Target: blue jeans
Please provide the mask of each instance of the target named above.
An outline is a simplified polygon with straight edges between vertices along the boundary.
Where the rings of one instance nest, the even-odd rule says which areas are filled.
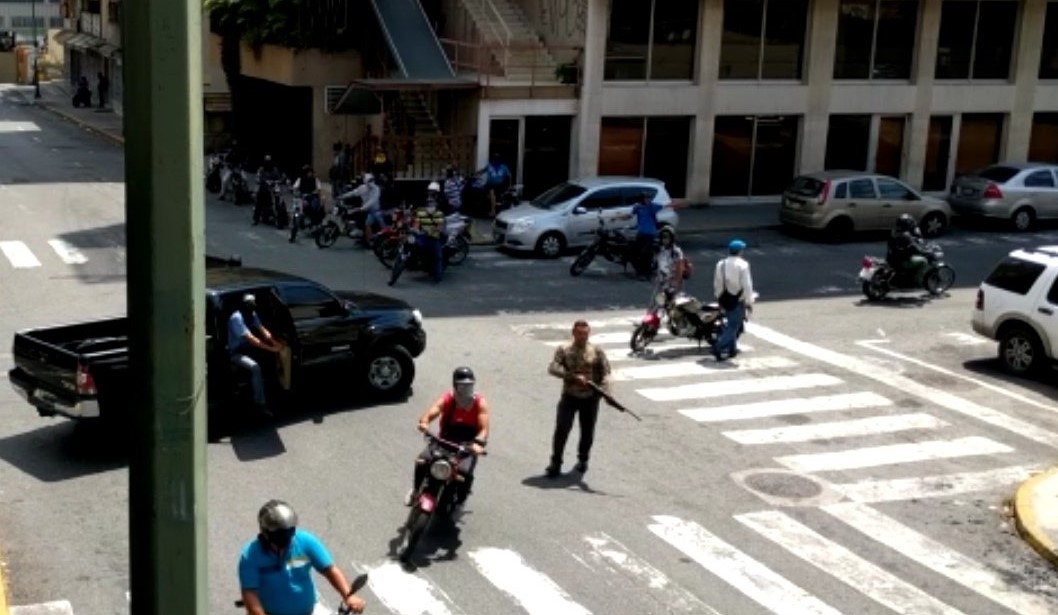
[[[231,354],[231,362],[238,367],[249,372],[251,379],[251,384],[253,391],[255,405],[260,406],[266,405],[266,399],[263,378],[260,366],[253,358],[244,354]]]
[[[740,300],[735,307],[729,310],[725,310],[726,323],[714,347],[714,353],[719,354],[726,352],[730,355],[737,352],[737,337],[745,316],[745,305]]]
[[[422,255],[424,260],[424,264],[435,280],[441,280],[442,276],[443,240],[422,234],[418,238],[418,245],[423,251]]]

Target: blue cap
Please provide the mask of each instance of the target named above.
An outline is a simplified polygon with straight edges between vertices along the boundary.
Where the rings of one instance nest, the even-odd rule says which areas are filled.
[[[728,245],[729,251],[733,253],[744,250],[746,246],[745,242],[739,239],[732,239]]]

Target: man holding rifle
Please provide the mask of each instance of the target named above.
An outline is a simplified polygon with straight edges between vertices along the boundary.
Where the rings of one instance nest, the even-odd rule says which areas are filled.
[[[557,348],[553,359],[547,370],[550,374],[563,380],[562,393],[558,403],[550,463],[545,470],[547,476],[552,479],[560,474],[565,446],[572,427],[575,415],[579,415],[580,435],[578,446],[578,461],[573,470],[581,473],[586,473],[599,409],[600,395],[596,387],[605,392],[609,388],[610,365],[604,351],[588,341],[591,328],[585,320],[579,320],[574,323],[572,331],[573,340]]]

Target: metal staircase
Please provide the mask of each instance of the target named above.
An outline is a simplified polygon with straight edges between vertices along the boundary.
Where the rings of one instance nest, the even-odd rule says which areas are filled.
[[[487,44],[495,45],[492,55],[508,80],[519,82],[557,82],[555,71],[557,64],[519,6],[511,0],[462,0],[463,6]]]

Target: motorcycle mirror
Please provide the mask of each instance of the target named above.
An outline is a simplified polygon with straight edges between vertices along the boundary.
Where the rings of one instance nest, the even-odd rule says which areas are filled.
[[[588,213],[586,208],[582,206],[577,206],[571,211],[575,215],[583,215]]]

